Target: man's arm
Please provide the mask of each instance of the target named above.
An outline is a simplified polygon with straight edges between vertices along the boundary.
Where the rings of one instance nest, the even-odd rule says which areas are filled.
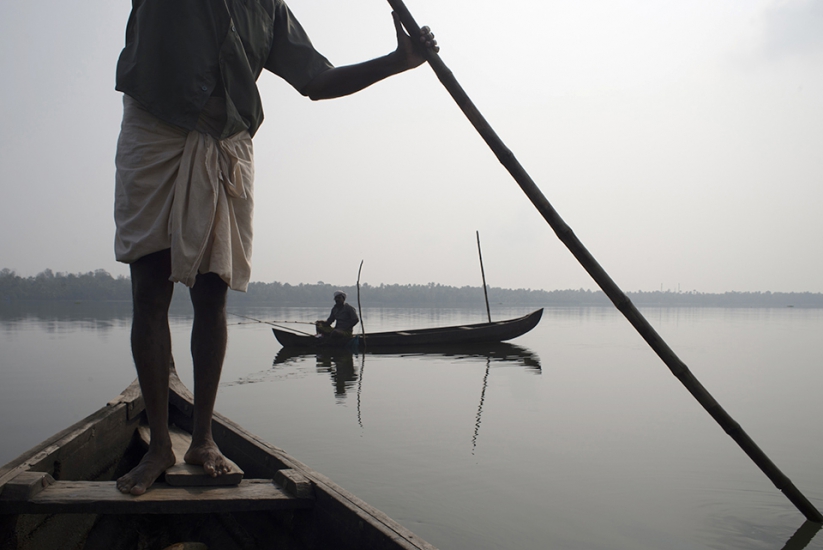
[[[397,14],[393,12],[394,23],[396,28],[398,45],[395,51],[385,56],[361,63],[333,68],[323,72],[314,77],[305,88],[301,91],[313,100],[329,99],[352,94],[388,77],[418,66],[425,62],[425,57],[417,48],[410,37],[403,30]],[[439,51],[434,36],[427,27],[422,27],[420,40],[426,47]]]

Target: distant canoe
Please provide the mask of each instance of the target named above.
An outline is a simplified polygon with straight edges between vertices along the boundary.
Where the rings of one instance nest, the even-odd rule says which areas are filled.
[[[307,348],[346,347],[357,349],[381,349],[385,348],[408,349],[428,346],[476,344],[501,342],[518,337],[532,330],[540,321],[543,310],[542,308],[522,317],[502,321],[434,328],[374,333],[346,340],[340,339],[336,340],[300,334],[276,328],[272,329],[277,340],[285,347]]]

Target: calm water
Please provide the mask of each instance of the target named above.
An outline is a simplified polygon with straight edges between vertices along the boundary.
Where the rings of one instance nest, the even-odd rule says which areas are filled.
[[[216,409],[326,475],[443,550],[475,549],[823,549],[823,533],[804,540],[803,517],[701,408],[615,310],[595,309],[547,309],[538,328],[494,354],[430,355],[284,356],[266,324],[235,324],[230,327],[230,346]],[[644,314],[715,397],[818,509],[823,508],[823,368],[823,310],[649,309]],[[0,306],[0,463],[8,462],[23,451],[102,406],[135,378],[128,349],[129,304],[67,304],[58,306]],[[367,331],[482,322],[485,310],[364,310]],[[189,313],[181,310],[172,317],[175,357],[182,380],[191,385],[191,365],[187,356]],[[309,320],[327,316],[328,308],[255,309],[235,310],[260,320]],[[493,310],[496,319],[520,316],[527,309]]]

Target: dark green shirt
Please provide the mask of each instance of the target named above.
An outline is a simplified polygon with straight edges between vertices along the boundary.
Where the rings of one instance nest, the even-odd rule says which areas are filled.
[[[212,95],[225,98],[226,122],[220,137],[227,137],[245,129],[253,136],[263,121],[263,109],[255,82],[264,68],[280,76],[301,92],[314,76],[332,67],[328,60],[315,50],[302,27],[282,0],[133,0],[133,8],[126,28],[126,45],[118,60],[116,89],[134,98],[151,113],[166,122],[190,130],[194,129],[205,104]]]
[[[329,317],[327,320],[327,324],[331,324],[335,321],[335,328],[344,331],[351,331],[354,326],[358,324],[359,320],[358,316],[354,307],[347,303],[345,303],[341,306],[335,305],[332,309]]]

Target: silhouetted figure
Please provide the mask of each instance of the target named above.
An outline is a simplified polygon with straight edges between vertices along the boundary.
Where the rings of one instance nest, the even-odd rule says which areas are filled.
[[[328,319],[315,321],[318,337],[326,337],[343,339],[352,337],[352,330],[359,322],[359,318],[354,307],[345,302],[347,294],[339,290],[334,292],[334,297],[335,305],[332,309]]]
[[[253,137],[264,117],[256,80],[264,68],[276,74],[313,101],[349,95],[387,77],[422,64],[424,59],[395,17],[397,50],[385,56],[351,66],[335,67],[314,49],[306,33],[283,0],[135,0],[126,30],[126,42],[117,66],[116,89],[124,93],[124,111],[116,157],[115,215],[116,228],[115,249],[117,260],[130,264],[134,308],[131,344],[151,432],[150,448],[137,467],[119,479],[116,486],[123,492],[140,495],[175,461],[168,429],[168,402],[171,349],[168,315],[174,281],[189,285],[194,314],[191,341],[195,386],[194,430],[185,462],[200,465],[215,478],[227,470],[226,461],[212,438],[211,420],[227,342],[226,309],[227,288],[245,291],[250,278],[253,198]],[[418,39],[427,47],[438,49],[431,33],[425,28]]]

